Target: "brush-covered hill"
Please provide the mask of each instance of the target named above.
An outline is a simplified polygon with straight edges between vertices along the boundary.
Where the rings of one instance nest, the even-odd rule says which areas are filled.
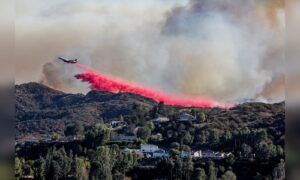
[[[39,137],[44,134],[58,133],[62,134],[66,126],[75,121],[88,125],[98,122],[107,122],[118,118],[122,115],[125,120],[136,117],[148,120],[152,118],[153,112],[159,106],[158,103],[148,98],[129,93],[113,93],[101,91],[90,91],[87,95],[79,94],[70,94],[55,90],[38,83],[28,83],[15,86],[16,106],[16,138],[19,139],[25,136],[32,136]],[[157,114],[164,116],[173,117],[183,111],[190,113],[195,113],[203,112],[206,116],[207,121],[200,126],[206,129],[214,128],[231,130],[242,127],[256,128],[261,127],[266,127],[275,133],[283,134],[285,114],[284,107],[284,103],[271,104],[257,103],[245,103],[234,107],[230,109],[210,108],[189,108],[169,106],[165,106],[161,109],[158,109]]]
[[[41,84],[35,83],[28,83],[15,86],[16,107],[16,123],[17,137],[27,134],[32,134],[37,135],[49,132],[56,132],[61,133],[64,129],[66,124],[70,122],[77,121],[87,124],[103,121],[105,122],[110,120],[119,118],[120,115],[127,116],[133,115],[136,106],[142,107],[141,110],[147,112],[157,103],[150,99],[133,94],[127,93],[120,93],[116,94],[108,92],[98,91],[90,91],[87,95],[79,94],[70,94],[55,90]]]

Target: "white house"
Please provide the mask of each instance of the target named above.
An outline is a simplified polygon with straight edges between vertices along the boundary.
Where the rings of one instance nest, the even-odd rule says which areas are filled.
[[[124,121],[111,121],[110,124],[112,128],[122,127],[127,126],[127,123]]]
[[[141,149],[140,147],[141,151],[141,152],[146,153],[152,153],[159,150],[158,146],[149,144],[141,144]]]
[[[158,150],[154,152],[153,151],[152,157],[155,158],[169,157],[169,153],[164,150],[160,149],[161,150]]]
[[[201,150],[193,152],[193,155],[191,155],[195,158],[201,158],[202,156],[202,151]]]
[[[159,123],[168,122],[169,120],[169,118],[167,117],[157,117],[157,118],[150,120],[154,123]]]
[[[52,141],[52,138],[50,137],[46,137],[42,139],[42,142],[47,142],[45,143],[50,142]]]
[[[34,179],[34,176],[32,175],[26,175],[22,176],[22,179]]]
[[[206,158],[219,159],[223,159],[225,158],[225,154],[222,152],[207,151],[203,151],[202,154],[202,158]]]
[[[133,153],[137,155],[139,159],[140,158],[144,158],[144,154],[138,149],[132,149],[127,148],[123,149],[123,152],[128,153]]]
[[[184,114],[179,114],[181,115],[177,116],[176,120],[179,121],[193,121],[197,119],[193,116],[189,114],[185,113],[182,113]]]
[[[202,158],[212,158],[216,155],[215,154],[213,151],[207,150],[208,151],[203,151],[202,154]]]

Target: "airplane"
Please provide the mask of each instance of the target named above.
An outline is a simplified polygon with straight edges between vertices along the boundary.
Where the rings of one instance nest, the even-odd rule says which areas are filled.
[[[62,57],[58,57],[58,59],[62,60],[63,62],[73,64],[77,63],[77,59],[66,59]]]

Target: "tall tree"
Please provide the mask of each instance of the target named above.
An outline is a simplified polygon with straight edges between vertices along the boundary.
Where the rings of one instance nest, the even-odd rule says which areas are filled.
[[[222,137],[222,141],[225,143],[231,140],[232,138],[232,133],[229,131],[225,131],[225,132]]]
[[[191,158],[189,157],[184,159],[183,160],[183,169],[182,167],[183,173],[183,179],[189,180],[191,177],[193,170],[193,162]]]
[[[45,179],[55,179],[53,180],[67,178],[68,175],[71,169],[72,157],[69,157],[65,151],[65,149],[63,148],[59,148],[61,149],[57,150],[54,148],[48,152],[46,156],[45,173]]]
[[[106,125],[102,124],[97,124],[88,128],[85,137],[86,135],[86,141],[90,146],[95,148],[96,147],[100,145],[103,145],[109,140],[110,136],[110,130]]]
[[[199,180],[206,180],[206,174],[204,169],[202,168],[196,168],[194,172],[194,179]]]
[[[75,122],[75,123],[69,126],[67,126],[67,127],[64,133],[65,133],[66,136],[75,136],[80,137],[84,135],[84,128],[82,124],[78,122]]]
[[[71,168],[70,173],[70,175],[74,177],[75,179],[86,180],[88,179],[88,163],[84,158],[78,157],[75,155],[72,160]]]
[[[271,141],[267,142],[265,141],[261,141],[260,143],[256,145],[255,150],[256,148],[256,154],[258,158],[258,159],[263,160],[269,160],[271,158],[276,156],[277,155],[277,151],[276,147]]]
[[[45,179],[46,162],[44,158],[42,157],[39,158],[39,159],[35,161],[34,166],[34,177],[37,179],[41,179],[41,180]]]
[[[23,167],[22,175],[25,176],[33,175],[33,170],[31,165],[27,162],[26,162]]]
[[[120,152],[120,150],[118,145],[117,144],[113,144],[110,148],[110,152],[109,150],[110,156],[110,163],[112,167],[114,166],[116,162],[120,160],[120,155],[121,157]]]
[[[149,121],[146,123],[146,127],[147,127],[151,130],[153,130],[155,127],[153,122]]]
[[[17,157],[15,157],[15,178],[18,179],[20,178],[22,174],[23,164],[22,160]]]
[[[137,137],[145,141],[146,142],[147,142],[151,135],[151,129],[150,129],[147,127],[142,127],[138,129],[137,133]]]
[[[252,152],[252,148],[248,145],[244,143],[243,142],[241,149],[242,147],[242,152],[244,157],[248,158],[251,152]]]
[[[211,160],[209,160],[208,163],[208,180],[217,180],[217,169],[216,169],[213,161]]]
[[[182,168],[183,166],[182,159],[177,156],[176,155],[174,168],[175,172],[175,179],[182,179]]]
[[[212,129],[209,134],[209,142],[212,143],[216,144],[219,143],[220,137],[219,131],[216,129]]]
[[[160,160],[157,166],[157,168],[161,173],[162,174],[165,176],[172,178],[173,178],[173,170],[175,163],[174,165],[173,159],[169,158],[164,158]]]
[[[201,131],[199,139],[199,143],[203,145],[203,144],[207,143],[208,138],[207,133],[208,135],[207,131]]]
[[[191,144],[193,140],[193,137],[188,131],[184,131],[182,139],[183,144]]]
[[[204,123],[206,120],[206,116],[204,112],[200,112],[202,113],[198,114],[197,118],[199,123]]]
[[[226,171],[222,176],[221,179],[224,180],[236,180],[237,179],[236,175],[231,171],[230,170]]]
[[[100,180],[111,180],[112,178],[112,169],[110,155],[110,151],[108,147],[106,146],[99,146],[96,151],[96,153],[94,157],[91,160],[90,179]]]

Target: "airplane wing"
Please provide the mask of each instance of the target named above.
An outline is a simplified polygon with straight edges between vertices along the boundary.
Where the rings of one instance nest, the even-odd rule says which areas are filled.
[[[68,61],[68,60],[62,57],[59,57],[57,58],[63,61]]]

